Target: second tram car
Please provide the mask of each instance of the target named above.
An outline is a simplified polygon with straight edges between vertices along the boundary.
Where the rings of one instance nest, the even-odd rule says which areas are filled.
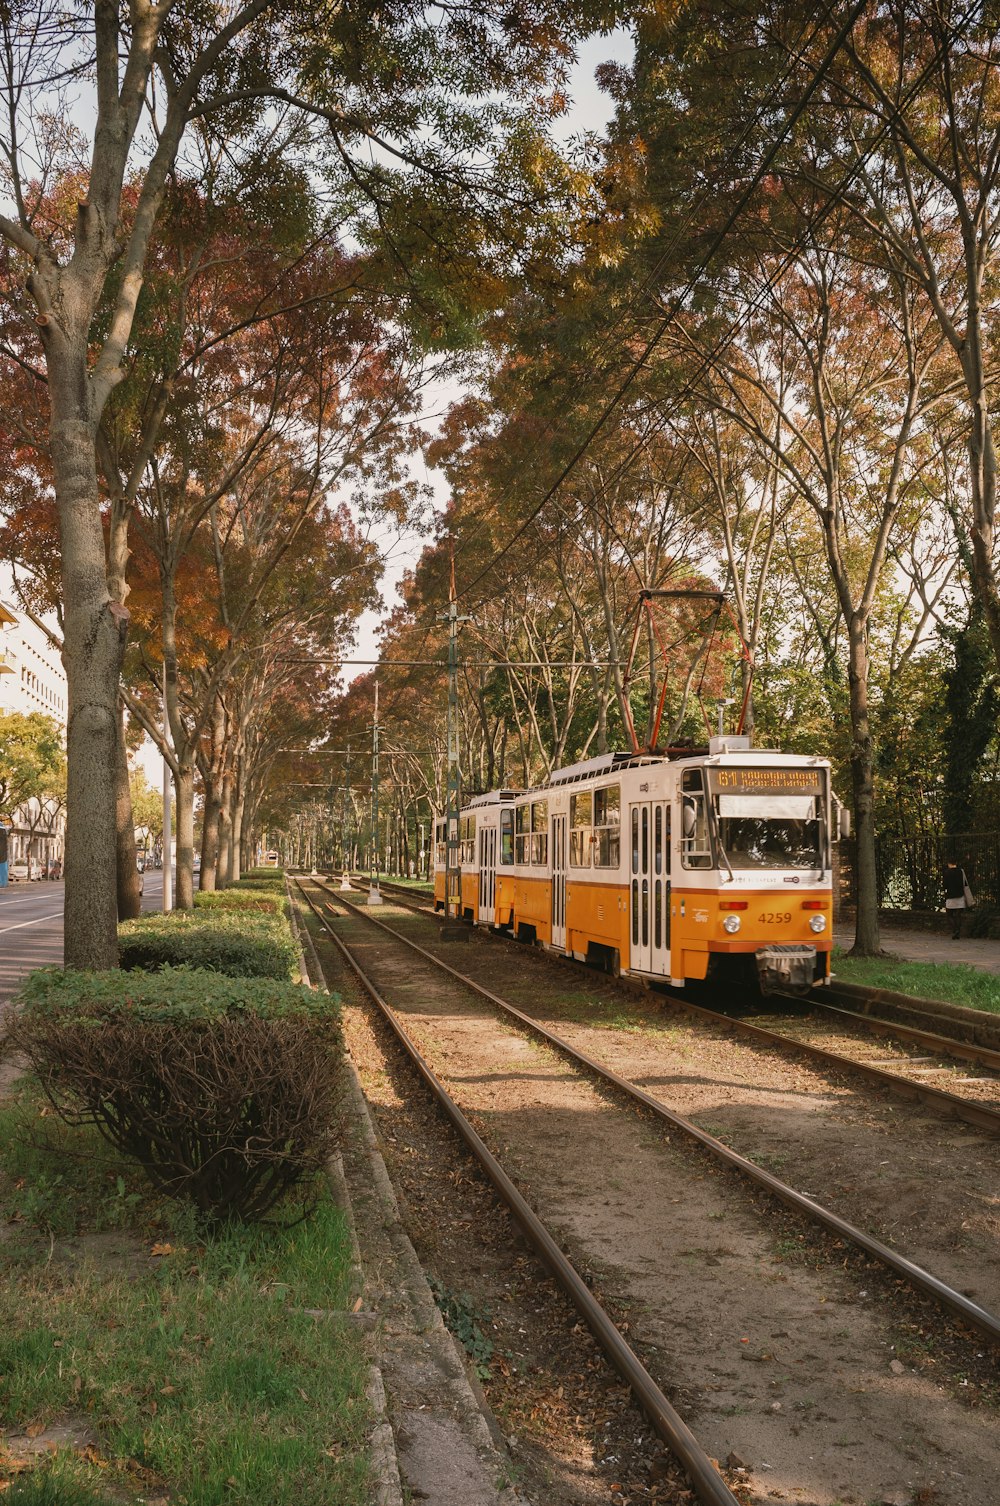
[[[519,938],[609,969],[677,985],[742,972],[755,974],[763,991],[801,991],[828,980],[832,942],[832,852],[834,839],[829,760],[750,748],[748,737],[713,737],[707,753],[673,756],[646,753],[603,755],[553,772],[544,786],[528,791],[505,790],[479,797],[461,809],[459,830],[460,882],[452,907],[473,923],[508,930]],[[446,822],[436,823],[435,905],[445,909]]]

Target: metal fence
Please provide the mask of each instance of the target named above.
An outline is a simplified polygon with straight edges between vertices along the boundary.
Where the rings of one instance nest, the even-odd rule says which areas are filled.
[[[876,842],[876,864],[880,908],[896,910],[935,911],[943,907],[942,871],[947,860],[954,858],[965,870],[979,907],[1000,910],[1000,831],[946,836],[927,834],[911,837],[879,837]]]

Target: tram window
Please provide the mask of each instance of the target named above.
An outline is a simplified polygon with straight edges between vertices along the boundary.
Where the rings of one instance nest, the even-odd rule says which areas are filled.
[[[712,863],[708,832],[705,797],[701,770],[685,770],[682,780],[682,834],[681,845],[682,863],[685,868],[710,868]]]
[[[617,784],[600,788],[594,792],[594,867],[618,868],[620,864],[620,788]]]
[[[631,818],[631,867],[633,875],[639,871],[639,813],[637,808],[633,808]]]
[[[509,809],[501,810],[500,843],[500,865],[511,865],[514,860],[514,812]]]
[[[517,864],[527,864],[530,860],[530,804],[525,804],[517,807],[516,812],[515,860]]]
[[[824,843],[820,804],[813,795],[764,796],[719,796],[717,807],[720,838],[730,865],[735,868],[821,868]]]
[[[460,861],[463,865],[474,866],[475,858],[476,816],[461,818],[459,829]]]
[[[663,861],[663,839],[662,820],[663,814],[662,807],[658,804],[655,809],[654,826],[654,868],[656,874],[661,874]]]
[[[532,802],[531,809],[531,824],[532,828],[531,843],[531,863],[543,867],[548,861],[548,808],[547,801]]]
[[[592,841],[593,797],[592,792],[573,794],[570,803],[570,825],[569,866],[578,868],[590,866]]]

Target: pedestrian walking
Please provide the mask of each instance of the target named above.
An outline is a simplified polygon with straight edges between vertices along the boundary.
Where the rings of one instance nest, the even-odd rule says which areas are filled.
[[[963,913],[972,906],[974,900],[965,870],[952,858],[946,862],[943,875],[943,884],[945,892],[945,908],[951,920],[951,939],[960,939]]]

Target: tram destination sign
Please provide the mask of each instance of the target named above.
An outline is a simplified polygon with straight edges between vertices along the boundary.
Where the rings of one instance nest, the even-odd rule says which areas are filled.
[[[788,794],[819,795],[823,794],[823,772],[820,768],[710,767],[708,771],[710,792],[743,795],[784,795]]]

